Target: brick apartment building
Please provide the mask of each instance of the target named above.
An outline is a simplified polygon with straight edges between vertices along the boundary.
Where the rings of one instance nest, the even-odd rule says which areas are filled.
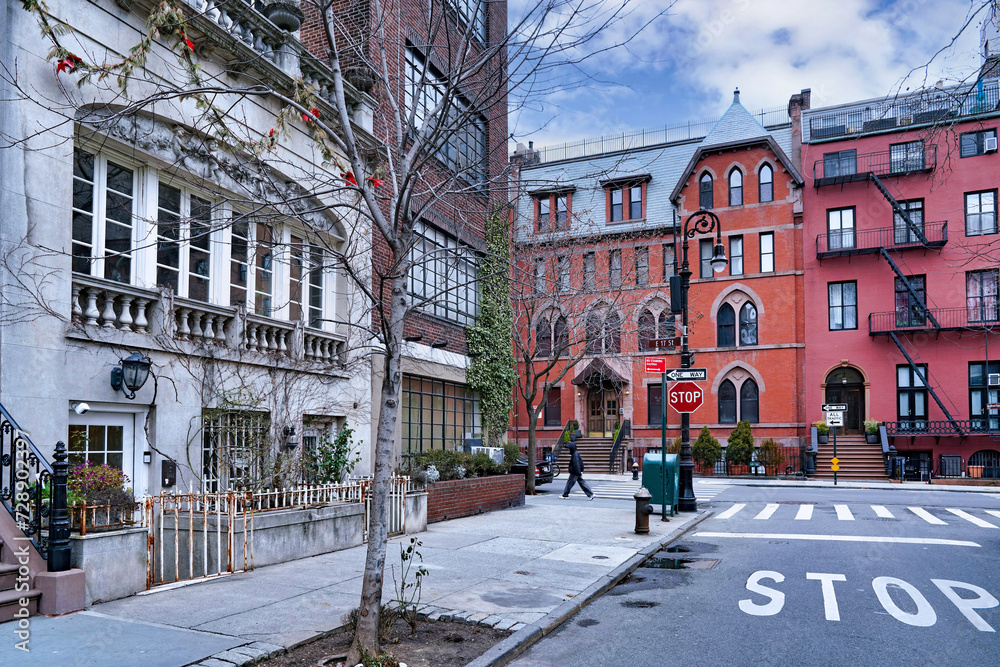
[[[731,105],[720,120],[668,129],[636,146],[637,137],[629,135],[602,142],[605,147],[617,141],[619,150],[587,151],[587,144],[540,151],[518,147],[520,197],[516,227],[516,253],[521,269],[536,276],[536,305],[517,329],[522,335],[535,337],[537,368],[566,341],[572,350],[564,356],[584,355],[562,379],[552,384],[538,431],[538,445],[551,444],[570,419],[579,421],[587,437],[611,437],[619,422],[630,421],[633,450],[659,445],[662,419],[660,376],[645,373],[645,358],[666,355],[668,368],[680,367],[679,350],[649,352],[647,340],[677,334],[677,319],[671,312],[668,280],[682,260],[681,241],[686,217],[701,208],[719,215],[729,264],[722,274],[714,274],[708,264],[715,234],[690,238],[690,346],[695,352],[695,366],[708,368],[705,405],[693,416],[692,425],[707,424],[723,443],[739,419],[751,421],[756,438],[772,437],[784,444],[798,444],[807,427],[796,397],[801,393],[804,349],[801,247],[802,180],[797,166],[792,118],[797,120],[803,99],[796,95],[791,106],[751,115],[740,103],[738,90]],[[512,432],[523,445],[528,419],[522,400],[512,420]],[[677,413],[667,415],[669,438],[680,435]],[[556,377],[562,368],[558,363],[548,377]],[[608,458],[594,463],[603,470]]]
[[[414,210],[429,196],[433,201],[416,226],[410,282],[413,298],[428,300],[410,312],[405,323],[399,441],[403,456],[431,449],[453,448],[480,432],[479,399],[466,385],[467,351],[464,329],[476,321],[478,306],[476,251],[484,250],[484,222],[492,204],[507,204],[507,114],[505,68],[501,51],[460,87],[457,103],[475,112],[467,126],[444,144],[419,172],[429,186],[413,205]],[[372,0],[345,0],[333,3],[336,24],[352,45],[341,57],[346,79],[376,98],[372,132],[377,139],[395,135],[395,128],[389,96],[407,113],[415,101],[419,107],[416,126],[420,126],[420,111],[433,107],[435,91],[445,87],[456,71],[453,66],[456,48],[465,37],[469,40],[468,60],[473,60],[506,42],[507,3],[481,0],[403,0],[393,3],[377,3]],[[385,239],[375,236],[373,289],[388,300],[388,289],[380,278],[392,272]],[[327,39],[310,7],[304,7],[307,14],[302,31],[303,42],[316,54],[327,53]],[[384,43],[391,91],[372,86],[371,69],[379,69],[380,43]],[[373,423],[377,422],[382,364],[373,363]],[[427,32],[443,12],[445,19],[434,34]],[[392,157],[399,165],[404,157],[400,150]],[[444,195],[428,194],[435,188],[443,189]]]

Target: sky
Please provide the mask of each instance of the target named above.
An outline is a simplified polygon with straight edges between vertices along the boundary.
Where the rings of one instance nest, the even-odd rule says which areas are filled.
[[[585,47],[596,54],[560,75],[557,85],[539,86],[529,95],[512,95],[510,127],[515,143],[533,141],[536,148],[639,129],[665,127],[721,116],[732,101],[733,88],[740,87],[742,104],[751,111],[786,106],[790,96],[808,87],[812,92],[812,108],[891,95],[944,81],[952,84],[966,78],[980,66],[979,31],[986,12],[975,13],[985,0],[637,0],[626,17],[603,32]],[[528,8],[538,8],[538,0],[508,0],[512,23]],[[592,0],[607,9],[622,0]],[[640,25],[645,29],[631,37]]]

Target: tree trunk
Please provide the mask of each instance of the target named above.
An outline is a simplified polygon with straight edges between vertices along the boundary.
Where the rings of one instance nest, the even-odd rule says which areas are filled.
[[[538,415],[538,409],[532,408],[529,403],[529,408],[527,458],[527,468],[525,478],[525,491],[526,495],[535,495],[535,477],[534,473],[536,464],[536,431]]]
[[[405,277],[396,277],[393,282],[393,295],[389,318],[389,329],[386,333],[386,354],[380,399],[381,403],[378,422],[374,462],[371,509],[369,524],[368,544],[357,627],[346,664],[355,665],[361,661],[361,650],[374,657],[380,654],[378,631],[388,534],[388,498],[393,467],[394,442],[401,382],[400,344],[406,310],[405,299],[406,292]]]

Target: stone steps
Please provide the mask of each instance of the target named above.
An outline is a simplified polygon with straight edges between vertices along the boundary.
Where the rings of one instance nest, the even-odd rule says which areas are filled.
[[[837,474],[837,478],[876,479],[887,479],[881,445],[866,443],[863,436],[838,437],[837,448],[837,456],[840,468]],[[818,445],[817,463],[815,478],[832,479],[835,475],[830,468],[833,455],[833,442]]]
[[[38,612],[38,600],[42,593],[34,588],[26,591],[17,590],[18,583],[17,579],[20,568],[19,564],[8,562],[16,560],[14,554],[8,550],[0,538],[0,623],[15,620],[21,612],[22,606],[20,602],[22,598],[27,599],[28,603],[27,607],[29,615],[34,617]]]

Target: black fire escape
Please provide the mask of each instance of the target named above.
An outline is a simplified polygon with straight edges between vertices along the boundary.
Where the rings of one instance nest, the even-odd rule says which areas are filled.
[[[936,147],[925,147],[921,144],[917,150],[856,155],[854,151],[839,152],[816,162],[814,166],[814,182],[816,187],[854,182],[867,182],[875,186],[890,205],[896,217],[902,224],[887,228],[859,231],[854,229],[835,231],[817,236],[817,258],[877,253],[884,259],[907,292],[911,306],[901,327],[898,313],[870,313],[869,318],[869,335],[885,334],[892,340],[913,372],[941,410],[946,419],[940,426],[925,421],[920,425],[896,425],[894,434],[931,435],[956,434],[963,437],[968,431],[952,416],[920,366],[907,351],[898,334],[902,331],[940,332],[946,328],[965,328],[950,326],[960,313],[951,313],[952,309],[930,309],[924,298],[898,266],[889,251],[897,253],[910,248],[939,248],[947,243],[947,221],[931,223],[916,223],[883,183],[880,176],[901,176],[912,173],[932,171],[936,165]],[[940,320],[939,315],[946,316],[945,327]]]

